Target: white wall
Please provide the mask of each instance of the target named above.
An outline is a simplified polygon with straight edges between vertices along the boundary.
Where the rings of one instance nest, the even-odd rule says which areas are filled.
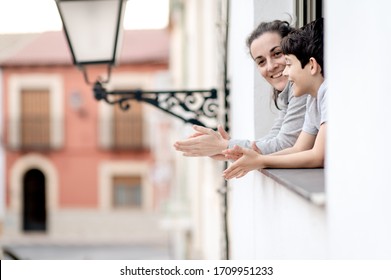
[[[253,198],[251,198],[254,202],[254,231],[256,237],[254,243],[255,259],[324,259],[328,257],[326,212],[323,206],[317,205],[304,198],[297,193],[278,183],[265,175],[258,173],[256,177],[257,181]]]
[[[229,44],[229,75],[231,82],[231,93],[230,97],[231,107],[231,116],[230,120],[231,130],[231,137],[238,139],[254,139],[254,78],[253,63],[247,53],[245,42],[247,36],[253,28],[253,1],[248,1],[232,0],[231,5]],[[230,181],[230,198],[229,202],[230,224],[231,258],[241,258],[247,255],[253,250],[249,241],[254,240],[254,231],[252,230],[253,220],[252,204],[249,200],[253,190],[253,174],[249,174],[245,178],[238,180]],[[242,231],[243,228],[247,229]]]
[[[287,189],[274,183],[260,174],[249,174],[242,179],[231,181],[231,242],[233,259],[280,258],[361,259],[391,259],[391,179],[390,175],[391,139],[389,108],[391,95],[388,91],[388,70],[391,59],[388,52],[391,41],[390,37],[391,23],[388,19],[391,4],[385,1],[374,4],[364,1],[347,1],[329,0],[325,3],[326,33],[326,76],[329,86],[329,113],[326,170],[326,188],[327,204],[325,208],[317,208]],[[241,42],[252,29],[255,15],[255,22],[277,18],[286,11],[293,15],[293,1],[238,1],[232,0],[230,59],[231,76],[232,136],[251,139],[268,128],[259,124],[263,119],[263,114],[268,114],[264,107],[259,115],[257,110],[268,103],[258,93],[267,89],[267,85],[258,78]]]
[[[229,62],[231,85],[231,137],[239,139],[246,139],[253,140],[269,131],[274,116],[270,99],[272,89],[259,75],[249,54],[245,42],[247,37],[260,21],[267,21],[275,19],[286,19],[285,11],[292,14],[292,1],[286,0],[271,1],[263,0],[246,1],[232,0],[231,5],[229,57]],[[255,245],[259,237],[256,235],[257,221],[256,205],[259,201],[256,196],[259,192],[260,182],[258,174],[251,172],[243,178],[230,180],[230,217],[231,259],[247,259],[256,258],[257,254]]]
[[[391,103],[391,96],[388,86],[391,57],[389,53],[391,23],[389,19],[391,3],[387,1],[349,1],[329,0],[325,2],[326,22],[326,73],[329,84],[329,119],[328,132],[327,175],[328,217],[331,252],[330,258],[391,258],[391,179],[390,174],[391,144],[391,131],[389,107]]]

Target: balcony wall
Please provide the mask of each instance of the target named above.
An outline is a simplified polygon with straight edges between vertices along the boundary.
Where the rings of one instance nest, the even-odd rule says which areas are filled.
[[[391,243],[389,239],[391,232],[391,204],[388,200],[391,196],[391,179],[389,175],[391,152],[391,138],[388,109],[391,99],[387,89],[389,56],[382,52],[384,46],[388,46],[390,42],[389,37],[385,36],[391,28],[391,23],[388,19],[391,4],[387,3],[372,5],[364,1],[358,2],[329,0],[324,2],[326,29],[325,72],[329,87],[329,113],[325,175],[325,189],[324,206],[320,206],[260,172],[252,172],[243,178],[231,181],[231,230],[232,258],[239,259],[391,259]],[[262,112],[258,117],[248,112],[253,98],[236,89],[246,89],[248,85],[243,78],[233,75],[232,104],[232,137],[245,137],[255,129],[255,135],[250,135],[249,139],[263,135],[256,122],[263,122]],[[237,7],[231,22],[239,34],[251,26],[243,18],[254,13],[268,19],[278,18],[279,14],[268,9],[268,1],[256,1],[263,10],[248,6],[246,11],[240,10],[246,6]],[[280,11],[287,12],[292,3],[287,1],[285,6],[272,4]],[[253,91],[254,95],[264,92],[255,81]],[[244,67],[245,60],[240,64],[232,60],[231,68]],[[371,55],[380,51],[381,55],[376,59],[371,59]],[[301,178],[310,181],[311,177]],[[242,99],[241,104],[234,101]],[[247,82],[252,82],[251,75]]]

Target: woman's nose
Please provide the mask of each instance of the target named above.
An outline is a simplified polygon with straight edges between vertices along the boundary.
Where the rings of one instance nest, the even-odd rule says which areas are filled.
[[[269,71],[273,70],[276,66],[276,64],[274,60],[272,58],[271,60],[267,60],[267,70]]]

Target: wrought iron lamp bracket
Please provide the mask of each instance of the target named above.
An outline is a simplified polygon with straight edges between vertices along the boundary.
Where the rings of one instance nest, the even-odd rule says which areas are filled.
[[[97,100],[103,100],[110,104],[118,104],[122,110],[128,110],[130,107],[129,100],[136,100],[140,102],[145,102],[188,123],[195,124],[215,129],[217,128],[219,109],[218,97],[216,89],[200,90],[178,90],[156,91],[130,90],[121,90],[107,91],[103,86],[101,82],[97,81],[94,85],[93,89],[95,98]]]

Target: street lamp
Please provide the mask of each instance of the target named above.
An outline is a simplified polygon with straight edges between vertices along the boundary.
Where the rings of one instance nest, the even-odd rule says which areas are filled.
[[[95,100],[103,100],[110,104],[118,104],[122,109],[126,110],[130,107],[127,101],[132,99],[148,103],[186,122],[206,126],[205,121],[212,120],[216,125],[208,127],[216,128],[219,113],[219,107],[226,107],[228,89],[224,87],[224,106],[219,106],[217,89],[187,90],[151,91],[135,90],[120,90],[108,91],[103,85],[110,81],[111,70],[115,63],[118,55],[123,31],[122,24],[126,2],[126,0],[55,0],[62,20],[64,30],[74,63],[83,73],[86,83],[92,84],[89,80],[86,68],[87,65],[93,65],[102,64],[107,66],[108,75],[104,81],[100,77],[94,82],[93,89]],[[227,113],[225,112],[225,120],[227,124]]]

